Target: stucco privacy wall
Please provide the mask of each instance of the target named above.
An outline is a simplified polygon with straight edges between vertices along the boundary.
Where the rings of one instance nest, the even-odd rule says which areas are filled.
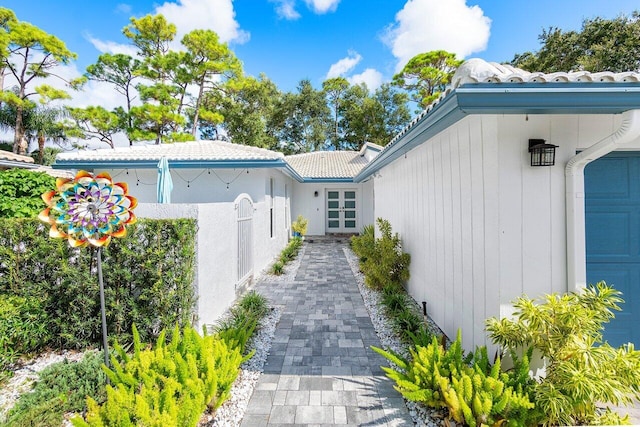
[[[237,296],[237,250],[238,246],[237,227],[237,213],[234,201],[238,195],[234,193],[231,201],[212,203],[167,204],[147,203],[140,203],[136,210],[137,216],[148,218],[196,218],[198,226],[196,251],[197,255],[196,276],[194,286],[198,298],[196,309],[198,329],[204,324],[213,324],[232,305]],[[266,268],[287,243],[289,235],[287,205],[284,195],[284,188],[287,178],[276,172],[274,176],[274,237],[270,237],[270,198],[264,194],[269,192],[269,173],[265,173],[265,181],[261,180],[261,198],[254,199],[253,233],[253,272],[254,276]]]
[[[271,176],[281,181],[288,178],[279,172],[265,169],[176,169],[170,168],[173,185],[171,196],[171,203],[210,203],[224,201],[233,201],[238,194],[246,192],[255,200],[263,199],[266,193],[264,182]],[[106,169],[117,182],[124,181],[128,183],[130,192],[137,197],[140,203],[156,203],[156,189],[158,173],[155,167],[151,169],[133,169],[125,170],[121,169],[113,170]]]
[[[614,132],[621,123],[620,115],[478,115],[465,118],[380,170],[375,180],[375,216],[389,219],[395,231],[400,232],[405,250],[412,254],[411,273],[408,290],[419,301],[427,301],[428,312],[449,337],[454,337],[458,328],[462,328],[465,348],[470,349],[477,345],[487,344],[483,323],[487,317],[509,315],[511,300],[523,293],[535,298],[547,292],[567,292],[565,196],[564,164],[577,152],[597,142]],[[559,146],[554,167],[531,168],[527,148],[528,138],[541,138]]]
[[[358,184],[354,183],[306,183],[292,182],[293,188],[293,192],[291,196],[291,213],[294,220],[299,214],[308,219],[308,226],[307,235],[325,235],[327,218],[326,217],[327,196],[326,191],[333,189],[355,189],[357,192],[357,228],[355,232],[361,231],[363,225],[371,224],[374,222],[373,209],[372,210],[374,196],[373,189],[373,180]],[[314,196],[317,191],[318,197]]]

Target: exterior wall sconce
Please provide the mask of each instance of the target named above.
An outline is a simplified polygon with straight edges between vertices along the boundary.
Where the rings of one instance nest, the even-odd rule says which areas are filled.
[[[314,191],[314,197],[318,197],[319,194],[318,191]]]
[[[547,144],[544,139],[528,139],[528,150],[531,156],[531,166],[553,166],[555,163],[555,159],[556,149],[558,146],[551,144]]]

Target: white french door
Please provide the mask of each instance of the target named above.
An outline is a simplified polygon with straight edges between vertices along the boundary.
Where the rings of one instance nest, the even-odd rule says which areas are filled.
[[[356,190],[350,189],[329,189],[326,193],[326,216],[327,214],[326,229],[326,233],[355,233],[357,230],[357,194]]]

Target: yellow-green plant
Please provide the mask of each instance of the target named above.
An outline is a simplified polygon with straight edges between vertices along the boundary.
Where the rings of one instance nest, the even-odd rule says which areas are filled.
[[[615,349],[603,340],[603,325],[614,318],[613,310],[620,310],[619,304],[623,302],[620,292],[601,282],[578,293],[556,294],[546,295],[539,302],[526,297],[518,298],[513,304],[515,308],[514,319],[500,319],[492,318],[487,320],[487,329],[493,342],[510,351],[526,348],[536,349],[543,356],[547,374],[537,382],[533,388],[532,395],[541,418],[540,423],[547,425],[569,425],[622,423],[627,420],[607,410],[600,412],[595,405],[610,403],[614,405],[630,404],[633,399],[640,399],[640,352],[635,350],[632,343]]]
[[[525,389],[527,377],[522,384],[516,384],[524,379],[519,375],[523,372],[528,373],[526,357],[520,362],[524,363],[512,372],[514,376],[501,372],[499,358],[493,366],[489,362],[485,346],[464,358],[460,331],[457,338],[447,350],[443,347],[435,336],[429,345],[410,348],[411,360],[407,360],[395,353],[372,347],[377,352],[395,364],[397,368],[382,367],[388,377],[396,382],[395,388],[407,399],[425,404],[430,407],[446,407],[449,411],[449,416],[457,422],[472,426],[481,425],[501,425],[506,422],[512,425],[524,425],[528,419],[528,411],[535,406],[530,401]]]
[[[375,289],[380,289],[389,284],[401,287],[410,277],[409,267],[411,259],[410,255],[402,251],[401,241],[398,233],[392,233],[392,228],[390,222],[381,218],[377,218],[377,223],[380,233],[380,237],[376,239],[373,252],[366,258],[361,267],[365,275],[365,282],[371,287]]]
[[[165,342],[165,330],[161,334],[154,349],[143,349],[137,331],[134,327],[133,355],[128,355],[120,345],[115,346],[116,355],[112,357],[112,369],[104,368],[111,384],[106,387],[107,400],[101,405],[89,397],[87,401],[88,408],[85,421],[77,416],[73,421],[74,426],[195,426],[205,410],[215,410],[229,397],[230,389],[238,374],[238,368],[243,361],[251,357],[252,353],[243,358],[238,347],[233,347],[224,340],[214,335],[200,335],[191,327],[184,328],[182,335],[176,325],[169,343]]]
[[[301,236],[302,236],[306,235],[307,231],[308,223],[308,219],[307,219],[301,215],[298,215],[295,221],[292,222],[291,226],[293,231],[297,233]]]
[[[362,270],[367,259],[375,256],[375,228],[373,224],[363,226],[362,232],[359,235],[351,237],[351,247],[355,254],[359,257],[360,269]]]

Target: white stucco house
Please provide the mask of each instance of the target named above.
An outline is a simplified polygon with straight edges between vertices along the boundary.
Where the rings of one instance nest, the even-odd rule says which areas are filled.
[[[430,315],[449,337],[454,336],[461,327],[466,349],[487,343],[483,322],[490,316],[507,316],[512,312],[510,301],[523,294],[536,298],[545,293],[574,291],[602,279],[623,292],[623,310],[606,329],[605,338],[615,345],[631,341],[640,346],[640,139],[640,73],[532,73],[475,59],[466,61],[455,74],[450,88],[397,136],[355,178],[356,183],[374,180],[374,216],[388,219],[402,238],[404,249],[412,255],[411,276],[407,290],[419,301],[426,301]],[[539,167],[531,166],[530,140],[555,145],[555,165]]]
[[[198,221],[196,286],[198,296],[197,311],[199,325],[214,323],[235,300],[238,294],[247,288],[254,276],[270,265],[291,237],[291,221],[301,214],[309,220],[308,235],[322,235],[329,233],[357,233],[364,224],[373,223],[373,180],[355,184],[352,179],[383,148],[367,142],[360,151],[313,153],[286,157],[281,153],[259,148],[220,141],[196,141],[182,143],[88,150],[58,154],[54,167],[97,172],[107,171],[116,182],[126,182],[139,203],[135,213],[140,217],[157,218],[194,218]],[[157,204],[158,163],[163,158],[167,160],[173,186],[170,203]]]
[[[402,238],[404,249],[412,255],[411,278],[406,288],[418,302],[426,301],[429,314],[450,338],[461,328],[465,349],[488,343],[483,324],[486,318],[508,316],[512,311],[510,301],[523,294],[536,298],[546,293],[575,291],[603,279],[624,293],[623,310],[605,330],[605,338],[615,345],[633,340],[640,347],[640,130],[640,73],[531,73],[473,58],[459,67],[449,89],[383,148],[369,143],[358,152],[321,152],[287,156],[267,150],[216,141],[86,151],[58,155],[55,168],[108,170],[117,181],[126,181],[141,203],[138,215],[161,217],[188,216],[198,218],[198,313],[201,323],[212,323],[233,301],[237,290],[274,258],[289,238],[291,219],[300,214],[309,219],[308,235],[356,232],[379,217],[388,219]],[[174,184],[171,205],[155,205],[158,160],[167,157]],[[533,167],[530,146],[542,143],[556,154],[552,165]]]

